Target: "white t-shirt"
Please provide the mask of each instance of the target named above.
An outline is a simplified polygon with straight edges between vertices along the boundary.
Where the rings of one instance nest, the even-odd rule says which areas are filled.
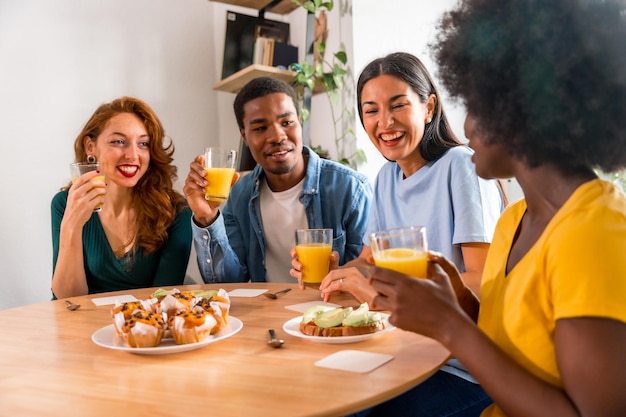
[[[304,206],[299,200],[303,185],[303,180],[290,189],[280,192],[272,192],[264,178],[260,188],[260,203],[261,219],[265,240],[265,265],[267,273],[266,278],[267,282],[283,282],[296,283],[295,279],[290,276],[291,262],[290,250],[295,246],[295,229],[309,228]]]

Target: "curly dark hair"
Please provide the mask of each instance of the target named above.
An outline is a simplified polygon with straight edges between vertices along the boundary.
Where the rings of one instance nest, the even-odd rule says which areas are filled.
[[[300,115],[300,109],[298,105],[298,99],[297,94],[293,87],[287,83],[279,79],[271,77],[258,77],[248,82],[236,95],[233,105],[234,112],[239,129],[244,129],[244,112],[243,108],[245,104],[254,99],[275,93],[283,93],[292,98],[299,119]]]
[[[445,14],[440,23],[437,40],[430,46],[440,69],[438,75],[451,96],[462,100],[489,143],[504,144],[513,155],[530,167],[552,164],[566,174],[596,168],[610,172],[626,166],[626,13],[624,1],[610,0],[463,0],[456,9]]]
[[[452,130],[447,118],[438,92],[431,75],[421,61],[412,54],[401,52],[396,52],[374,60],[367,65],[360,74],[357,84],[357,107],[361,123],[363,124],[363,113],[361,100],[363,88],[368,81],[382,75],[390,75],[408,84],[418,96],[422,103],[426,103],[431,94],[435,94],[436,100],[431,123],[426,124],[423,137],[419,145],[420,155],[427,161],[437,160],[450,148],[462,144]]]
[[[130,113],[136,115],[143,123],[150,138],[149,142],[150,162],[148,170],[133,189],[133,207],[135,211],[137,222],[137,233],[135,241],[135,250],[140,248],[146,253],[154,252],[160,248],[168,238],[167,229],[174,221],[176,214],[186,206],[186,201],[182,195],[173,189],[173,184],[177,177],[177,167],[172,164],[173,160],[174,146],[171,140],[165,143],[165,131],[155,112],[144,102],[136,98],[130,97],[121,97],[98,107],[77,137],[74,144],[75,154],[75,161],[85,161],[87,157],[84,138],[89,137],[95,141],[104,129],[110,119],[119,113]]]

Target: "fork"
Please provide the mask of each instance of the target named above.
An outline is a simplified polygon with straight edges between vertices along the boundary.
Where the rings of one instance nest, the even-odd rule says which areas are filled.
[[[262,294],[265,296],[271,299],[276,299],[279,294],[285,293],[290,291],[291,289],[292,288],[287,288],[273,293],[269,292],[266,292]]]

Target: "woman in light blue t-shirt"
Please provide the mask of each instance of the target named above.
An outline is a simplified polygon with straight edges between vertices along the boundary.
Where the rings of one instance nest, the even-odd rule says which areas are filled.
[[[368,302],[370,306],[377,293],[366,278],[370,266],[371,252],[368,240],[370,234],[378,230],[415,225],[426,226],[429,249],[441,253],[454,262],[469,287],[475,292],[479,291],[481,274],[497,220],[505,204],[505,197],[496,181],[487,181],[478,177],[471,159],[474,152],[459,141],[452,131],[444,112],[438,93],[430,75],[418,58],[406,53],[394,53],[369,63],[360,75],[357,86],[357,104],[361,121],[372,143],[389,162],[384,165],[377,176],[367,232],[364,237],[364,247],[359,257],[330,272],[319,286],[325,301],[336,291],[350,292],[360,303]],[[397,401],[408,401],[401,407],[403,416],[476,416],[493,401],[456,360],[452,359],[437,373]],[[291,273],[293,277],[300,279],[300,264],[294,258]],[[359,416],[367,416],[373,410],[364,410]]]
[[[369,235],[378,230],[415,225],[426,226],[429,249],[440,252],[455,263],[467,285],[475,292],[479,291],[482,272],[497,220],[505,205],[505,196],[497,182],[484,180],[477,176],[472,159],[473,151],[459,141],[452,131],[445,115],[439,95],[430,75],[418,58],[406,53],[394,53],[373,61],[362,71],[357,84],[357,104],[361,121],[372,143],[389,162],[384,165],[377,176],[367,232],[364,238],[364,247],[359,257],[340,268],[332,270],[319,286],[326,301],[333,291],[349,292],[361,302],[371,303],[377,293],[365,278],[370,265],[371,253],[368,240]],[[439,371],[405,395],[394,400],[394,410],[401,410],[403,416],[478,416],[492,401],[458,361],[452,359]],[[381,415],[376,409],[360,412],[359,416]],[[299,265],[294,261],[294,276],[298,276],[296,269]]]
[[[478,178],[471,158],[473,151],[459,141],[451,128],[431,76],[419,59],[409,53],[394,53],[369,63],[360,75],[357,86],[357,103],[360,119],[372,143],[389,162],[382,167],[376,179],[375,190],[362,252],[358,258],[329,273],[320,286],[324,299],[328,300],[332,292],[339,291],[349,292],[360,302],[370,302],[377,294],[365,279],[371,256],[368,236],[375,231],[413,225],[426,226],[429,249],[440,252],[455,263],[469,287],[478,294],[483,266],[497,220],[506,203],[504,194],[496,181]],[[300,278],[300,265],[295,258],[291,275]]]

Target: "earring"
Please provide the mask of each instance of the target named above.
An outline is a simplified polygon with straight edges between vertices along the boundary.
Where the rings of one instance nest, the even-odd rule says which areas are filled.
[[[92,163],[92,164],[97,162],[97,160],[95,156],[91,154],[87,155],[87,161],[88,163]]]
[[[432,123],[431,122],[432,118],[431,120],[430,116],[427,120],[426,118],[426,124]]]

